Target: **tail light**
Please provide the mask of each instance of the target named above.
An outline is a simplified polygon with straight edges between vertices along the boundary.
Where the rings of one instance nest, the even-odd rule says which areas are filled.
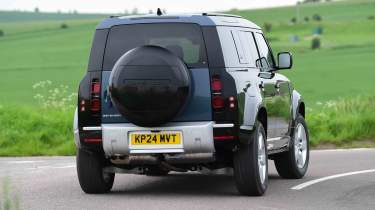
[[[100,92],[100,90],[101,88],[99,79],[93,79],[91,83],[91,91],[90,106],[90,110],[93,112],[99,112],[101,109]]]
[[[220,109],[224,108],[225,104],[224,98],[220,95],[216,95],[212,97],[212,105],[214,109]]]
[[[220,75],[214,75],[211,79],[211,94],[213,114],[213,118],[216,124],[220,124],[225,125],[225,123],[232,124],[235,118],[236,112],[236,97],[232,94],[236,93],[234,88],[230,86],[230,81],[223,81]],[[237,139],[237,136],[233,126],[225,127],[214,127],[214,133],[213,137],[216,142],[225,142],[227,141],[232,142]],[[229,85],[226,88],[225,85]]]
[[[91,86],[91,93],[94,94],[100,94],[100,83],[98,79],[93,79]]]
[[[214,110],[216,110],[224,108],[225,104],[225,101],[222,95],[222,90],[223,86],[219,76],[217,75],[216,75],[212,77],[211,82],[211,88],[213,96],[212,97],[212,106]]]
[[[220,92],[221,94],[222,88],[222,83],[218,76],[214,77],[213,76],[211,83],[211,87],[213,92]]]

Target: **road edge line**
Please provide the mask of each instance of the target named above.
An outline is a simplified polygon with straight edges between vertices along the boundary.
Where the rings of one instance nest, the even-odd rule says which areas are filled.
[[[317,179],[311,180],[300,184],[292,187],[289,189],[294,190],[300,190],[312,185],[329,180],[343,177],[348,176],[360,174],[369,173],[375,172],[375,169],[370,169],[366,170],[356,171],[344,173],[338,174],[333,175],[324,177]]]

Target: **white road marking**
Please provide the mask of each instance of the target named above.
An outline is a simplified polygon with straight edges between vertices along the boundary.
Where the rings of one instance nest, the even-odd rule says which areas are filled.
[[[49,165],[45,166],[39,166],[28,168],[25,169],[30,170],[45,169],[60,169],[69,168],[73,168],[77,166],[75,165],[70,165],[56,166],[52,166]]]
[[[373,148],[350,148],[348,149],[325,149],[311,150],[311,152],[344,152],[359,151],[374,151],[375,149]]]
[[[289,189],[296,190],[300,190],[309,186],[322,182],[329,180],[338,178],[348,176],[354,175],[367,173],[371,173],[375,172],[375,169],[370,169],[368,170],[356,171],[345,173],[333,175],[325,177],[319,178],[320,179],[311,180],[307,182],[297,185]]]
[[[37,163],[44,162],[46,161],[38,160],[36,161],[8,161],[5,163],[12,164],[22,164]]]
[[[77,166],[75,165],[68,165],[66,166],[60,166],[52,167],[53,168],[58,169],[69,168],[73,168]]]

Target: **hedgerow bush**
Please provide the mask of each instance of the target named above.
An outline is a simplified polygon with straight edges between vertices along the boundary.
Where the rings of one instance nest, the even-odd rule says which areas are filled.
[[[67,108],[63,108],[59,105],[55,106],[53,105],[33,107],[29,106],[21,106],[0,105],[0,156],[18,156],[41,155],[75,155],[75,149],[73,135],[73,125],[74,103],[72,100]],[[342,99],[335,101],[330,101],[323,103],[318,103],[311,108],[306,108],[306,119],[310,133],[310,142],[312,146],[315,146],[328,143],[340,146],[344,145],[364,139],[375,142],[375,96],[367,97],[360,97],[348,99]]]

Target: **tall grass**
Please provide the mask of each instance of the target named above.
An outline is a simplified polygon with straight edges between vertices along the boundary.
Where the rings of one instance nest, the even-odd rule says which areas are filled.
[[[8,105],[4,106],[0,106],[0,156],[38,155],[70,155],[74,154],[74,145],[72,139],[72,121],[74,106],[76,99],[77,93],[70,93],[67,86],[54,84],[50,81],[46,80],[34,84],[32,88],[35,92],[34,98],[38,101],[38,108],[25,106],[12,106]]]
[[[19,106],[0,106],[0,123],[1,127],[0,132],[0,156],[38,155],[74,155],[74,143],[72,139],[73,136],[72,125],[73,110],[51,109],[35,108]]]
[[[307,114],[307,120],[311,137],[311,144],[314,146],[323,143],[331,143],[340,146],[356,140],[367,140],[371,141],[375,144],[375,96],[370,96],[368,97],[358,97],[350,99],[343,99],[336,101],[329,101],[324,104],[320,103],[313,109],[308,109]]]
[[[23,106],[0,106],[0,156],[45,155],[72,155],[75,153],[72,128],[73,116],[73,108],[65,110],[58,108],[34,108]],[[311,145],[316,146],[322,144],[328,143],[340,146],[361,140],[368,140],[375,144],[375,96],[370,97],[361,97],[328,102],[316,105],[313,109],[308,108],[306,115],[309,128]]]

